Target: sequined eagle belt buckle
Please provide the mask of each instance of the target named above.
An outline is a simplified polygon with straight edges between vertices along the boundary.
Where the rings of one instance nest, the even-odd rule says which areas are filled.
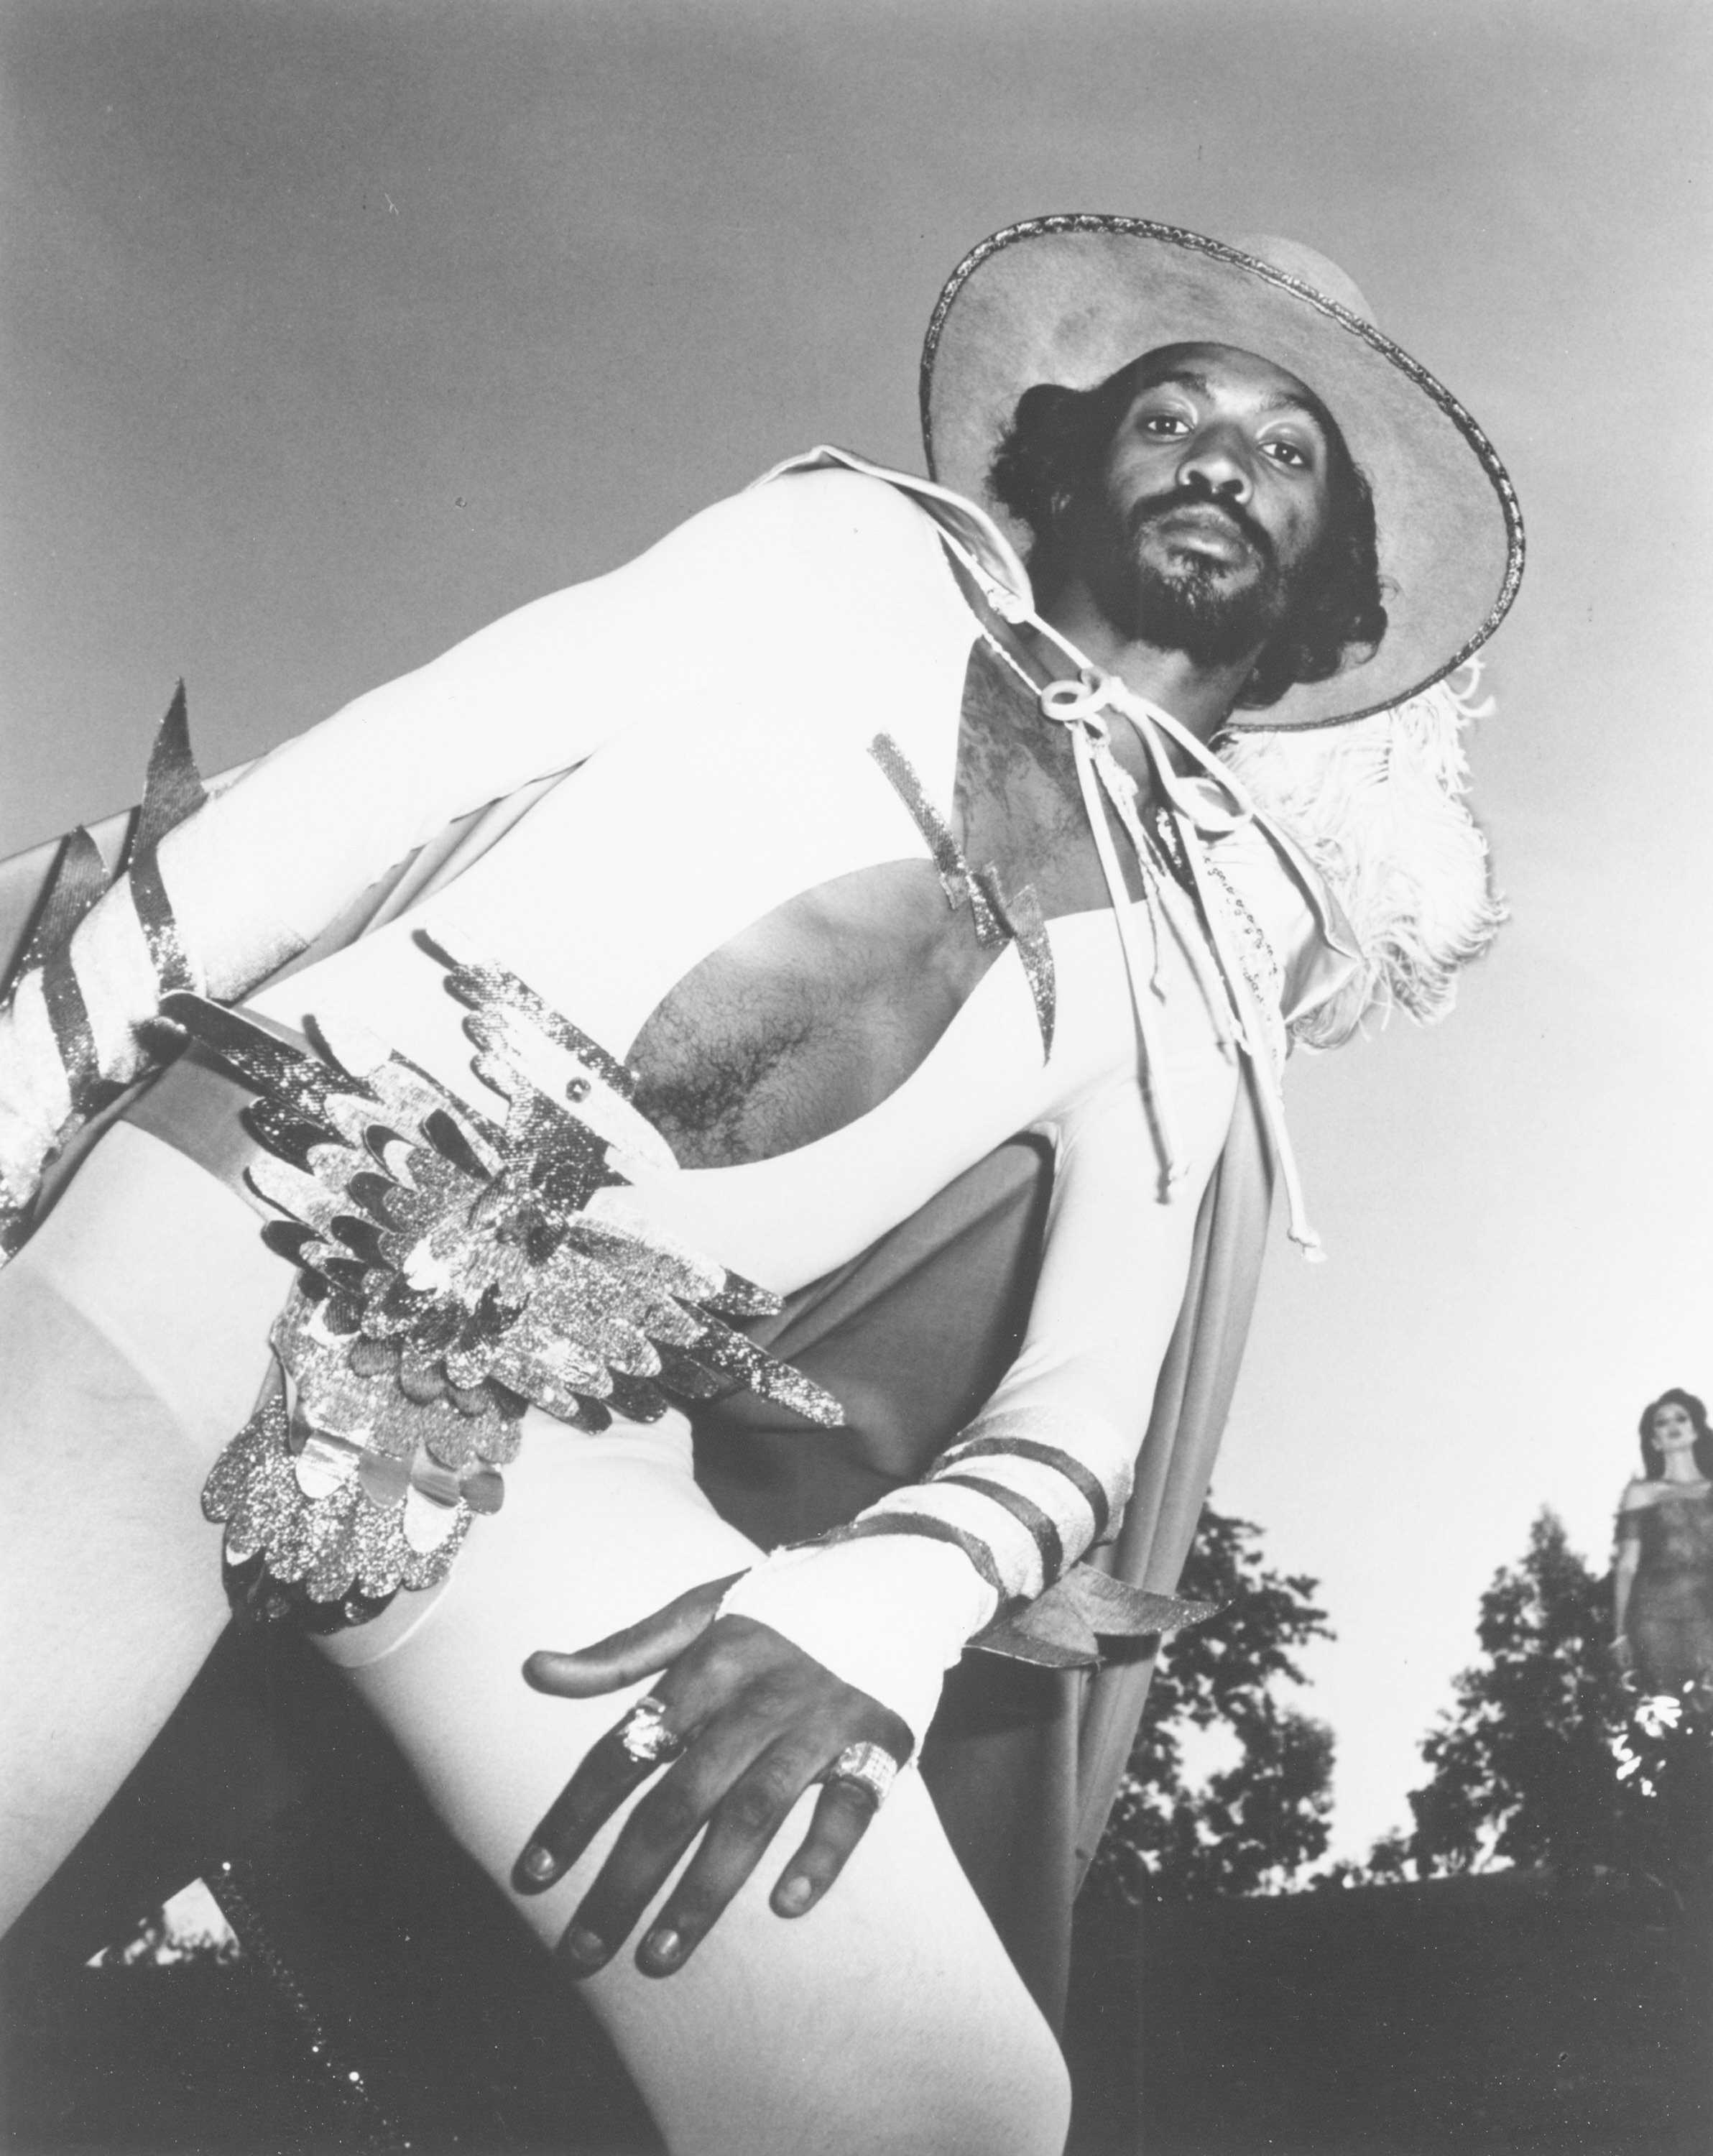
[[[284,1380],[215,1461],[203,1492],[204,1512],[224,1527],[225,1558],[265,1610],[305,1602],[325,1620],[362,1622],[399,1588],[426,1589],[444,1580],[475,1513],[497,1511],[530,1404],[585,1432],[604,1429],[615,1411],[637,1421],[658,1419],[674,1398],[693,1402],[744,1387],[824,1428],[844,1422],[837,1399],[723,1321],[777,1313],[780,1298],[655,1230],[624,1194],[635,1168],[673,1166],[666,1145],[631,1103],[633,1075],[504,968],[449,953],[419,935],[466,1014],[474,1073],[505,1105],[503,1122],[464,1102],[375,1037],[341,1025],[305,1046],[188,992],[167,997],[162,1009],[256,1094],[243,1119],[261,1150],[245,1179],[278,1214],[263,1236],[299,1273],[272,1338]]]

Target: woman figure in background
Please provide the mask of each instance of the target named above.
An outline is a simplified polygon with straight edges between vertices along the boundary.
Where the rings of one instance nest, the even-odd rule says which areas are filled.
[[[1680,1694],[1690,1686],[1713,1696],[1713,1442],[1703,1401],[1681,1389],[1672,1389],[1645,1409],[1639,1426],[1644,1474],[1630,1481],[1620,1502],[1614,1585],[1614,1644],[1620,1666],[1634,1676],[1644,1694]]]

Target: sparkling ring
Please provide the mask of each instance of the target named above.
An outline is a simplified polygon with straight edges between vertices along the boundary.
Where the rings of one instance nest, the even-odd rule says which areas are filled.
[[[685,1742],[665,1727],[666,1706],[650,1694],[638,1700],[618,1727],[616,1732],[623,1752],[635,1763],[658,1765],[675,1758],[685,1749]]]
[[[877,1810],[900,1771],[900,1762],[879,1743],[865,1742],[849,1745],[838,1756],[824,1778],[828,1784],[841,1781],[860,1789]]]

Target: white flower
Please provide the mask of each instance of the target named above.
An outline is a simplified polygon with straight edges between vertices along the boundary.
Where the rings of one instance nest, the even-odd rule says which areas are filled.
[[[1648,1697],[1640,1701],[1635,1710],[1634,1719],[1639,1727],[1649,1738],[1657,1738],[1669,1730],[1675,1730],[1681,1721],[1683,1711],[1682,1702],[1671,1695],[1663,1694]]]

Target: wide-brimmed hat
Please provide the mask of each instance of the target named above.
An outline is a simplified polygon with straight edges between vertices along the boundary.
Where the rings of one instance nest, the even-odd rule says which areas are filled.
[[[1325,681],[1293,686],[1273,706],[1233,715],[1237,727],[1269,729],[1337,724],[1398,703],[1454,670],[1491,634],[1515,598],[1523,565],[1523,529],[1515,492],[1490,444],[1454,396],[1375,326],[1362,295],[1337,266],[1296,242],[1259,237],[1230,244],[1167,225],[1116,215],[1049,215],[1005,228],[971,251],[947,281],[929,326],[921,367],[922,418],[931,475],[983,506],[1021,546],[1030,537],[989,491],[989,465],[1023,392],[1036,382],[1091,388],[1145,351],[1180,342],[1220,342],[1255,353],[1296,374],[1330,409],[1373,491],[1389,627],[1375,654]]]

